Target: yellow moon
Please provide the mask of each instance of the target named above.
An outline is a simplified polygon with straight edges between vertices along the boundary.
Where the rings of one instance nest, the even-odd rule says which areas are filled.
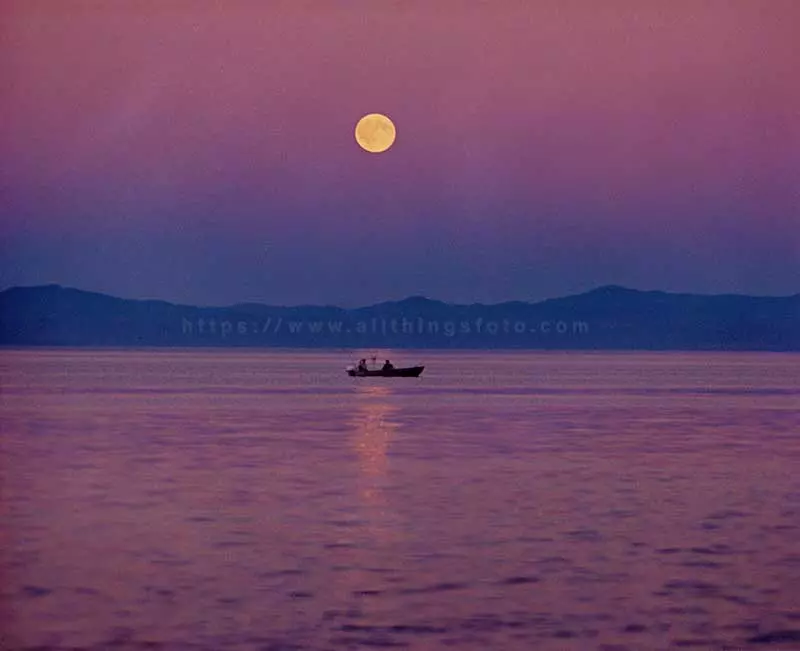
[[[380,153],[389,149],[392,145],[396,137],[396,130],[394,124],[387,116],[377,113],[373,113],[363,116],[358,122],[355,129],[355,138],[360,147],[369,152],[374,153]]]

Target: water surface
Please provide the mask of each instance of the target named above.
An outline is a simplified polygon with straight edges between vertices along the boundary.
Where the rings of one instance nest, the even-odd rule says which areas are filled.
[[[352,355],[338,352],[40,350],[2,352],[2,620],[9,649],[318,650],[377,648],[508,650],[800,648],[800,356],[774,354],[395,353],[396,363],[427,363],[422,379],[349,378],[342,372]]]

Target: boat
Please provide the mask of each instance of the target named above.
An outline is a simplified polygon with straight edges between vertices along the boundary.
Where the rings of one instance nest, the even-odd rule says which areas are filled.
[[[422,365],[410,367],[385,369],[381,368],[375,369],[359,369],[353,365],[346,368],[347,374],[352,377],[419,377],[425,367]]]

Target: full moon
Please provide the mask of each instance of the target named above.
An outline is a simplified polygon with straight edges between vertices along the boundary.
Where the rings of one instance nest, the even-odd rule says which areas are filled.
[[[377,113],[373,113],[363,116],[358,122],[355,129],[355,138],[360,147],[369,152],[374,153],[380,153],[389,149],[392,145],[396,137],[396,130],[394,124],[387,116]]]

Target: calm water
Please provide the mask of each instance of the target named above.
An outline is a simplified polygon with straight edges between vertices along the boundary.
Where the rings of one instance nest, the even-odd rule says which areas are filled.
[[[800,356],[772,354],[610,354],[392,353],[396,363],[424,361],[429,365],[421,379],[351,379],[342,372],[351,354],[196,351],[61,351],[2,351],[2,619],[7,649],[324,650],[372,648],[544,650],[708,648],[800,649]]]

